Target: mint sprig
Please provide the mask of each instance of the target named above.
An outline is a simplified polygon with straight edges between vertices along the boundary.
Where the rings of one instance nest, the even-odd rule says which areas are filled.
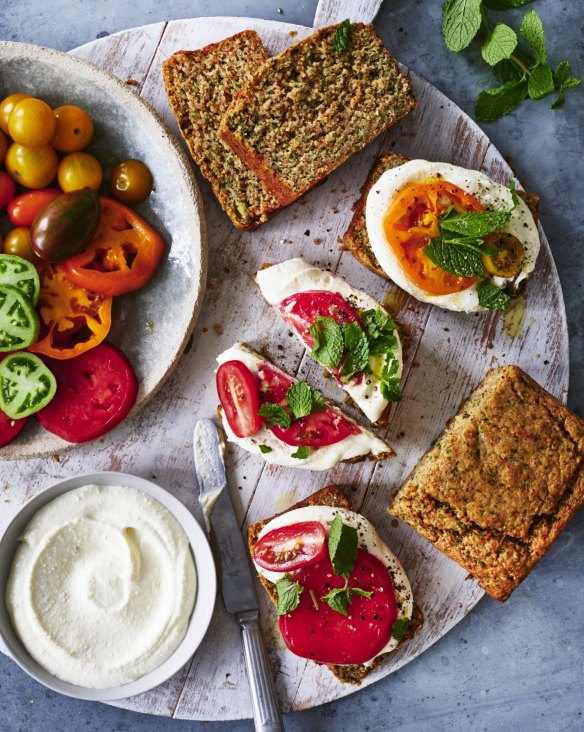
[[[283,615],[293,611],[300,604],[300,595],[304,589],[300,583],[292,581],[287,575],[276,582],[277,594],[278,601],[277,604],[277,615]]]
[[[558,95],[551,108],[556,110],[564,105],[566,90],[574,88],[580,84],[580,78],[571,75],[569,61],[562,61],[554,72],[549,64],[544,28],[540,18],[535,10],[529,8],[522,19],[518,35],[515,30],[505,23],[498,23],[492,28],[485,8],[503,10],[518,8],[526,4],[531,0],[447,0],[443,7],[442,34],[447,48],[457,53],[468,47],[483,29],[481,53],[486,63],[493,68],[494,73],[501,86],[481,91],[477,98],[475,112],[477,119],[482,122],[493,121],[512,112],[520,102],[528,98],[536,100],[543,99],[556,91]],[[526,47],[520,47],[519,35]]]
[[[287,403],[296,419],[299,419],[309,415],[313,412],[322,410],[325,406],[325,401],[321,393],[314,389],[307,382],[295,382],[288,390],[286,396]]]
[[[318,317],[309,329],[310,334],[314,337],[314,344],[312,350],[312,355],[315,360],[327,368],[336,368],[340,362],[344,349],[344,343],[343,334],[340,325],[331,317]]]
[[[268,428],[276,424],[283,428],[289,428],[291,424],[291,418],[290,416],[283,407],[276,403],[272,403],[266,402],[261,405],[258,414],[266,420]]]
[[[490,310],[504,310],[508,308],[511,303],[511,296],[501,288],[485,279],[478,287],[478,295],[479,305]]]

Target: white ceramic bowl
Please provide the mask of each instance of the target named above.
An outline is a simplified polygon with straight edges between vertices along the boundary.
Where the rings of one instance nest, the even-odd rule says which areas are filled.
[[[78,476],[61,481],[43,491],[25,505],[14,518],[0,540],[0,635],[6,646],[10,655],[25,672],[50,689],[72,697],[95,701],[108,701],[124,698],[145,692],[164,682],[183,667],[193,655],[203,639],[213,615],[217,587],[214,560],[205,534],[193,516],[183,504],[161,487],[141,477],[117,472],[100,472]],[[38,510],[55,498],[69,491],[89,484],[106,485],[119,485],[139,490],[157,500],[175,517],[184,530],[189,540],[197,571],[197,587],[194,607],[184,639],[170,657],[157,668],[133,682],[119,686],[102,689],[89,688],[65,682],[47,671],[32,658],[14,631],[5,603],[6,585],[13,558],[23,531]]]

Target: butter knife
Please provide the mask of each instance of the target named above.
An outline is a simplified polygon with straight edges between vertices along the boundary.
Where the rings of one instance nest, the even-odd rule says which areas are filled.
[[[195,464],[199,487],[199,501],[203,510],[207,531],[212,528],[219,548],[221,584],[224,603],[228,612],[235,615],[242,632],[242,640],[253,707],[255,729],[259,732],[285,732],[265,647],[259,624],[259,610],[248,555],[233,508],[226,478],[221,437],[217,427],[211,419],[200,419],[195,426],[193,443]]]

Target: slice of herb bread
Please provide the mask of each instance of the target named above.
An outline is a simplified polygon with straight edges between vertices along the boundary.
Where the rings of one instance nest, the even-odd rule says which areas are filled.
[[[345,23],[324,28],[268,60],[256,74],[249,79],[222,119],[219,134],[246,164],[255,170],[281,205],[287,205],[316,185],[351,156],[417,106],[409,80],[403,75],[371,25]]]
[[[268,58],[260,38],[255,31],[244,31],[220,42],[195,51],[179,51],[163,62],[163,77],[170,106],[178,122],[179,128],[193,158],[200,168],[202,175],[209,181],[220,204],[237,228],[247,230],[255,228],[281,207],[275,198],[265,191],[257,175],[244,164],[218,136],[219,122],[242,85]]]
[[[391,280],[380,266],[371,246],[367,232],[365,212],[367,197],[372,187],[384,172],[402,165],[411,159],[388,151],[381,154],[374,163],[362,188],[360,197],[353,206],[354,214],[349,226],[343,237],[343,250],[350,251],[357,260],[367,268],[385,279]],[[537,224],[539,199],[537,195],[518,190],[518,195],[525,201]]]
[[[308,506],[327,506],[352,510],[351,505],[339,486],[331,485],[318,491],[287,509],[283,513]],[[383,654],[367,665],[363,664],[343,665],[328,665],[329,670],[341,681],[346,683],[359,684],[372,671],[382,663],[387,654]],[[250,526],[248,530],[248,544],[250,552],[253,557],[253,550],[258,540],[261,531],[275,516],[258,522]],[[420,609],[414,604],[414,609],[412,619],[403,640],[411,638],[423,626],[423,615]],[[265,577],[258,575],[260,581],[268,593],[273,604],[277,607],[278,599],[276,585],[269,581]]]

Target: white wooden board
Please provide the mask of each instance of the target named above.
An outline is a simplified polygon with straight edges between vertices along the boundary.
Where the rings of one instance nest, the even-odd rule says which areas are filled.
[[[516,310],[521,326],[496,313],[467,315],[447,312],[419,303],[360,266],[348,253],[340,253],[338,242],[350,221],[352,205],[378,152],[389,148],[405,155],[445,161],[483,170],[506,184],[512,172],[484,134],[464,113],[428,83],[409,71],[420,105],[415,112],[329,177],[328,181],[253,233],[236,232],[215,201],[206,182],[202,183],[209,230],[209,279],[205,303],[196,328],[192,352],[182,358],[172,378],[144,411],[101,444],[79,448],[54,459],[0,464],[0,532],[19,505],[53,481],[76,473],[104,469],[122,470],[154,479],[197,512],[193,489],[192,430],[197,418],[214,414],[216,403],[213,373],[216,355],[239,338],[267,351],[281,367],[308,379],[326,394],[340,401],[340,395],[260,296],[250,276],[266,261],[277,262],[297,255],[335,271],[386,304],[411,333],[404,374],[404,400],[396,406],[386,436],[398,453],[394,461],[339,466],[323,474],[271,467],[235,448],[228,452],[229,476],[236,510],[244,528],[331,483],[348,486],[354,506],[370,518],[403,563],[427,620],[422,633],[392,654],[363,684],[368,686],[418,656],[465,616],[484,594],[464,571],[403,525],[387,516],[388,494],[394,491],[488,369],[502,363],[517,363],[546,388],[565,401],[568,381],[568,341],[561,289],[549,248],[542,231],[543,248],[525,300],[525,311]],[[90,60],[126,80],[177,130],[165,98],[160,63],[175,51],[202,47],[246,28],[257,29],[271,54],[311,32],[310,28],[243,18],[203,18],[152,25],[111,36],[74,50],[75,55]],[[219,601],[209,633],[189,666],[152,692],[118,703],[125,708],[181,718],[214,720],[250,717],[251,711],[238,628]],[[340,684],[330,673],[285,651],[277,630],[274,613],[262,592],[262,620],[283,711],[303,709],[352,693],[357,687]],[[319,23],[339,21],[329,5],[320,8]]]

